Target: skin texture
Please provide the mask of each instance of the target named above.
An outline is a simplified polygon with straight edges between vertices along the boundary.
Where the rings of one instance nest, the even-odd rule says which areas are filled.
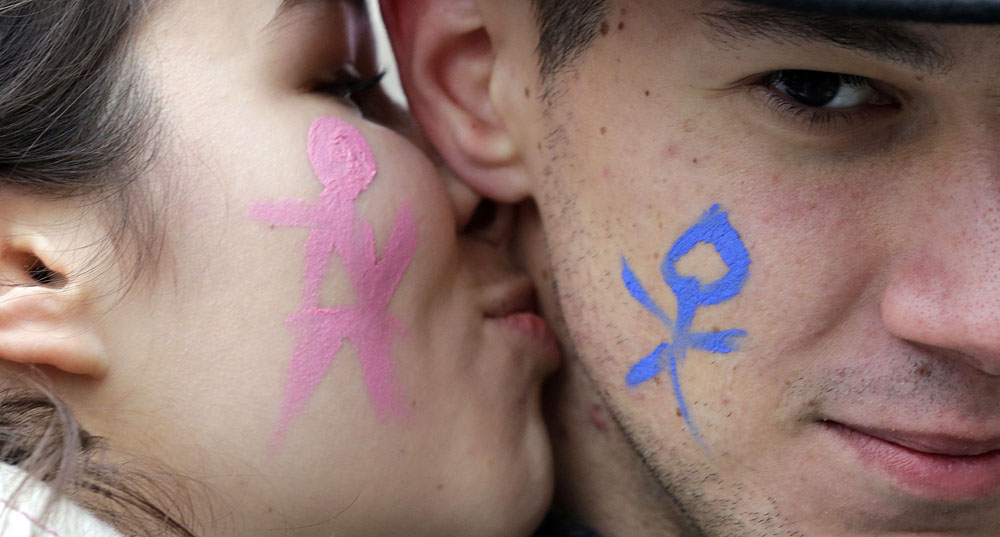
[[[1000,78],[991,66],[1000,48],[1000,34],[990,27],[902,26],[937,56],[908,62],[898,51],[866,51],[800,37],[744,39],[746,30],[713,31],[704,16],[732,3],[617,0],[597,42],[549,86],[541,86],[533,47],[538,39],[529,2],[457,2],[426,0],[411,8],[395,1],[386,9],[414,113],[464,180],[494,195],[533,200],[538,208],[525,208],[521,245],[539,281],[553,292],[542,300],[549,315],[565,317],[559,331],[573,358],[551,394],[558,472],[558,506],[606,535],[805,536],[992,536],[1000,525],[1000,490],[995,486],[955,490],[918,485],[867,462],[828,424],[975,440],[995,446],[1000,435],[1000,340],[994,327],[1000,318],[1000,219],[997,95]],[[704,444],[700,446],[684,419],[670,381],[662,375],[630,388],[625,378],[634,364],[671,336],[662,323],[630,295],[621,275],[623,257],[668,317],[677,318],[677,302],[660,273],[661,262],[676,240],[715,203],[723,207],[753,261],[742,292],[727,302],[697,310],[691,331],[745,330],[738,351],[724,355],[690,349],[678,372],[688,409]],[[876,80],[864,99],[824,115],[797,106],[765,76],[783,68],[855,74]],[[718,254],[694,250],[681,272],[710,282],[720,275]],[[461,39],[478,45],[458,54],[443,45]],[[435,23],[449,8],[463,15]]]
[[[57,393],[66,398],[89,433],[108,438],[110,449],[130,459],[162,461],[170,473],[186,479],[199,534],[215,536],[426,535],[509,535],[529,532],[542,517],[551,493],[551,457],[539,403],[540,385],[558,361],[555,345],[527,332],[505,315],[532,308],[529,276],[514,268],[509,251],[511,211],[465,231],[480,198],[451,178],[443,177],[416,143],[363,117],[362,110],[405,126],[376,91],[355,96],[361,108],[321,90],[347,65],[366,77],[376,72],[366,15],[338,2],[305,2],[282,12],[277,1],[164,2],[145,21],[133,58],[158,105],[161,144],[139,186],[152,189],[166,232],[162,257],[149,278],[122,294],[123,270],[102,252],[102,217],[89,205],[5,196],[6,232],[22,238],[10,241],[3,268],[12,279],[27,265],[10,252],[32,252],[61,276],[56,285],[33,284],[23,273],[19,313],[5,300],[3,312],[46,320],[77,339],[65,338],[60,361],[49,357]],[[379,413],[356,340],[328,337],[329,365],[290,420],[280,421],[295,348],[308,338],[314,348],[329,334],[297,334],[285,320],[302,309],[310,229],[255,219],[253,208],[285,199],[315,207],[337,163],[318,162],[346,147],[371,153],[363,184],[344,205],[355,233],[332,254],[311,306],[317,315],[347,307],[366,308],[364,334],[371,340],[379,322],[385,326],[373,383],[389,368],[400,412]],[[310,161],[309,134],[317,118],[350,134]],[[4,322],[4,342],[41,328]],[[281,441],[268,445],[280,423]],[[23,361],[40,361],[22,352]]]

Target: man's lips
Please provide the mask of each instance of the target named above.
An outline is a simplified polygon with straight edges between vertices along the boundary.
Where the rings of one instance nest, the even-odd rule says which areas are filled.
[[[961,436],[936,433],[910,432],[881,428],[858,426],[853,425],[848,427],[860,433],[919,452],[935,455],[962,457],[981,455],[1000,450],[1000,436],[990,438],[984,437]]]
[[[822,424],[850,448],[864,465],[887,475],[893,483],[908,494],[936,501],[966,501],[1000,495],[1000,438],[990,437],[961,436],[850,425],[828,421]]]

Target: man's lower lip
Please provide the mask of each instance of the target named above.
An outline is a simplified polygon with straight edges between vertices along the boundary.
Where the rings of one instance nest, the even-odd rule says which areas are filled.
[[[966,501],[990,497],[1000,493],[1000,450],[973,456],[955,456],[932,454],[918,451],[860,432],[838,423],[826,422],[825,426],[849,446],[866,466],[875,468],[888,475],[896,485],[906,493],[936,501]]]

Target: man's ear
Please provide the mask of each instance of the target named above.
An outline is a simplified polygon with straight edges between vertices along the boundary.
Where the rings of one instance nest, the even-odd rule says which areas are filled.
[[[90,303],[86,287],[75,280],[73,262],[75,256],[56,245],[56,240],[43,229],[9,219],[0,219],[0,332],[0,361],[22,364],[50,366],[67,373],[99,378],[106,374],[108,363],[103,344],[88,314]],[[0,206],[10,207],[7,199]]]
[[[516,202],[530,196],[528,180],[522,169],[522,157],[502,118],[496,112],[491,97],[491,84],[495,71],[493,45],[478,7],[472,0],[381,0],[383,15],[393,46],[412,113],[436,148],[459,177],[482,195],[503,202]]]

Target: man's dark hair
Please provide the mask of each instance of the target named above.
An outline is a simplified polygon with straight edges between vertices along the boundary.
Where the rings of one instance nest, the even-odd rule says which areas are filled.
[[[532,0],[539,29],[540,35],[537,51],[540,73],[544,82],[548,84],[571,65],[600,36],[600,27],[609,14],[611,0]]]

